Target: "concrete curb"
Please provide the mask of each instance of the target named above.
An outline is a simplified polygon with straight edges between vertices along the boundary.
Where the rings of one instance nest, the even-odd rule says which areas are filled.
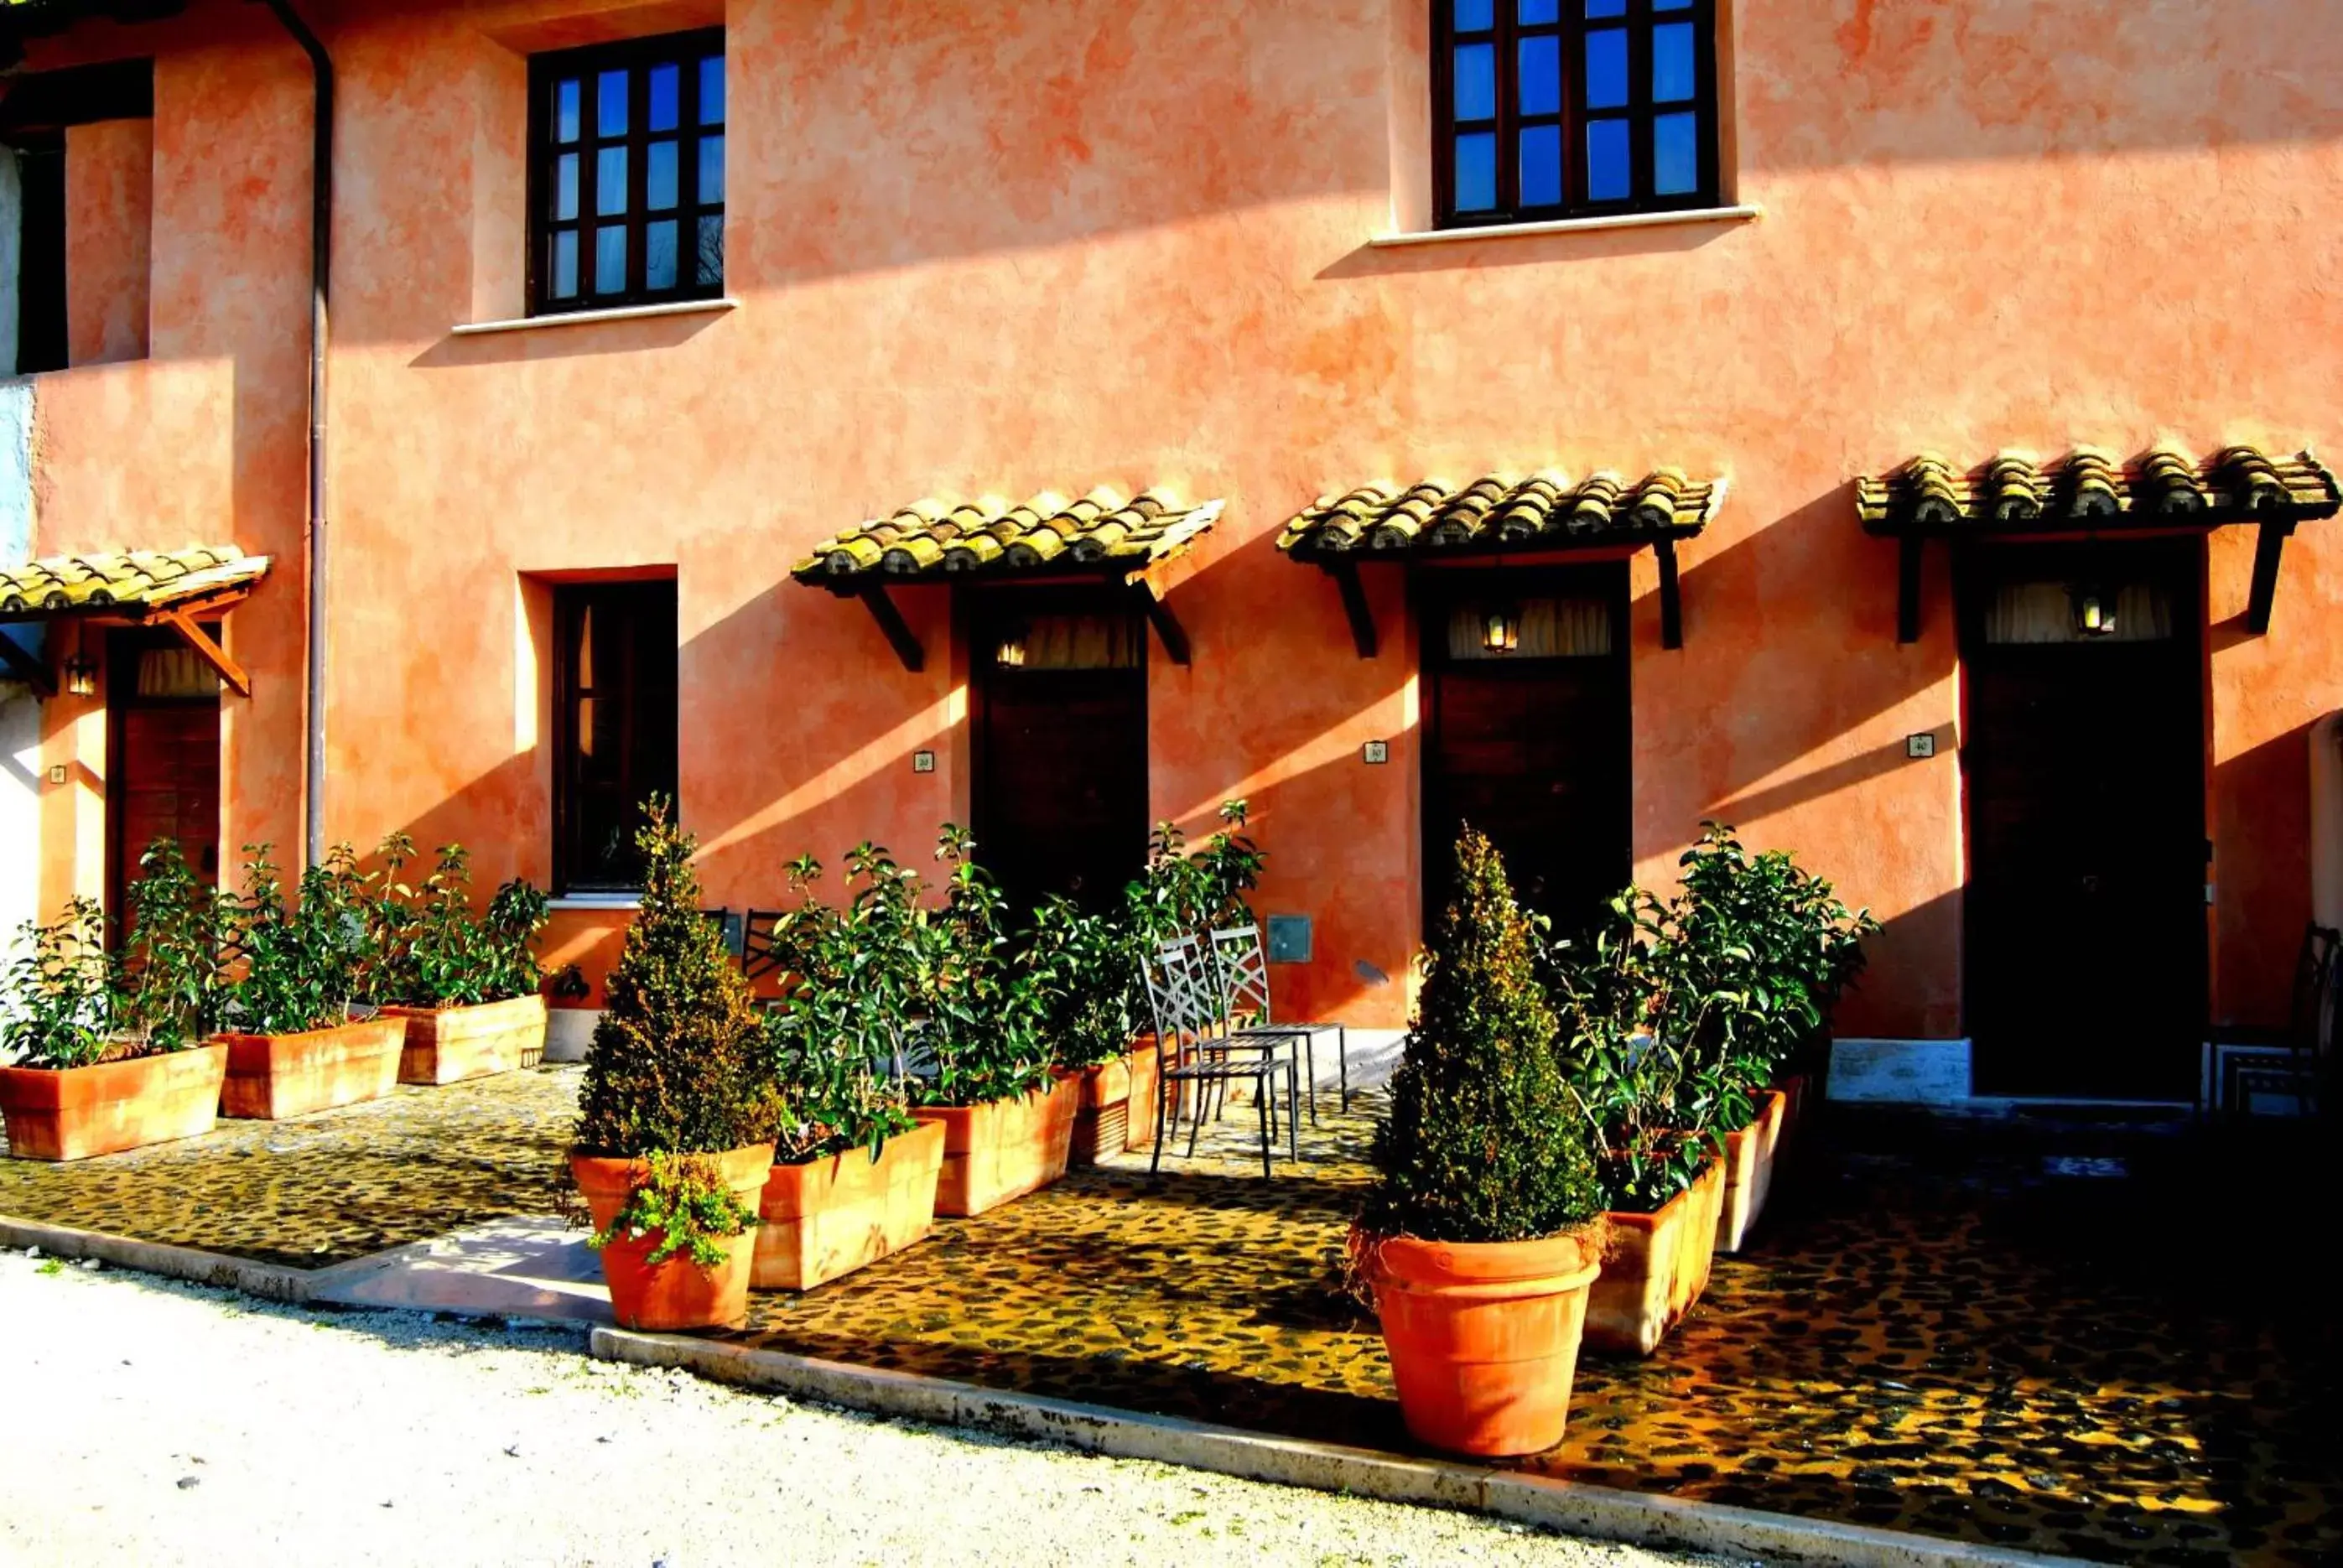
[[[590,1354],[606,1361],[689,1371],[712,1380],[937,1425],[964,1427],[1121,1458],[1150,1460],[1242,1478],[1406,1503],[1468,1510],[1577,1535],[1745,1559],[1825,1562],[1857,1568],[2012,1568],[2070,1561],[1903,1533],[1523,1475],[1460,1462],[1418,1459],[1334,1444],[1280,1438],[1181,1419],[1133,1412],[709,1341],[597,1327],[590,1335]]]
[[[298,1305],[309,1302],[315,1283],[314,1272],[193,1249],[0,1216],[0,1246],[22,1249],[37,1248],[45,1254],[68,1259],[94,1259],[110,1265],[206,1285],[232,1288],[266,1300]]]

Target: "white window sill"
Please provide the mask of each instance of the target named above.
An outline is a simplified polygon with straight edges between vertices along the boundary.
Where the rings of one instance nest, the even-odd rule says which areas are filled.
[[[736,297],[725,297],[710,299],[670,302],[602,309],[593,309],[494,321],[458,324],[451,330],[456,336],[471,336],[680,316],[724,312],[737,308],[741,302]]]
[[[641,908],[640,895],[631,893],[581,893],[555,897],[548,900],[548,909],[555,910],[583,910],[637,911]]]
[[[1535,222],[1453,227],[1430,231],[1401,233],[1373,237],[1369,243],[1375,247],[1400,247],[1520,237],[1702,224],[1743,223],[1761,217],[1762,208],[1745,205],[1731,206],[1624,214]]]

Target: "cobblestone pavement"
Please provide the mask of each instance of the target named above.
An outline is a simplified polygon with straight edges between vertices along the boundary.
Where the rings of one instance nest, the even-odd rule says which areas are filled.
[[[2201,1137],[1841,1114],[1816,1128],[1746,1256],[1720,1261],[1709,1297],[1654,1359],[1582,1358],[1569,1436],[1534,1468],[1599,1483],[2119,1561],[2307,1563],[2343,1557],[2343,1477],[2332,1433],[2343,1331],[2280,1266],[2329,1249],[2262,1239],[2209,1199],[2200,1173],[2250,1157]],[[1265,1183],[1248,1157],[1249,1112],[1212,1130],[1202,1159],[1168,1158],[1159,1177],[1134,1155],[970,1221],[943,1221],[921,1246],[803,1297],[759,1295],[744,1343],[1297,1435],[1404,1450],[1380,1336],[1341,1284],[1341,1255],[1377,1101],[1370,1094],[1304,1134],[1304,1163]],[[72,1167],[0,1164],[0,1211],[286,1261],[323,1263],[500,1215],[552,1211],[576,1069],[552,1069],[432,1091],[291,1124],[226,1124],[213,1138]]]

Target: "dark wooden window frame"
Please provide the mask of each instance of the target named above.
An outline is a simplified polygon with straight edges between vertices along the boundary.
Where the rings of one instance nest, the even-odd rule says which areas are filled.
[[[528,298],[532,317],[720,297],[724,291],[720,263],[715,281],[698,278],[698,235],[702,218],[724,222],[727,204],[700,200],[699,146],[704,134],[726,138],[726,188],[730,186],[729,85],[723,116],[712,125],[700,125],[699,61],[708,55],[725,56],[725,30],[719,27],[538,55],[530,57],[527,200],[528,210]],[[616,293],[595,292],[594,232],[613,225],[624,226],[628,238],[626,287]],[[599,136],[596,85],[598,73],[622,68],[629,71],[628,126],[622,136]],[[670,140],[678,143],[677,206],[653,215],[647,207],[649,144]],[[608,146],[626,149],[628,202],[624,215],[597,216],[598,151]],[[646,282],[648,227],[672,219],[678,226],[676,285],[653,290]],[[649,68],[675,64],[679,73],[677,127],[670,131],[649,130]],[[556,143],[554,95],[559,81],[575,78],[580,85],[578,136],[574,142]],[[572,297],[554,296],[554,236],[566,230],[578,236],[578,290]],[[575,218],[557,219],[552,213],[559,158],[567,153],[578,157],[578,200]]]
[[[581,877],[577,769],[579,757],[576,716],[578,698],[599,693],[580,689],[574,653],[582,612],[589,606],[606,606],[628,596],[662,588],[673,596],[677,579],[666,577],[556,583],[552,585],[554,644],[552,732],[554,746],[552,778],[554,890],[558,895],[621,893],[639,890],[632,884]],[[672,788],[676,780],[664,776],[644,786]],[[668,739],[679,753],[679,712],[678,733]],[[679,755],[666,773],[679,773]],[[621,745],[630,751],[635,744],[630,735]],[[643,787],[631,791],[639,798]]]
[[[1492,0],[1492,27],[1461,34],[1455,26],[1455,0],[1433,0],[1433,66],[1434,210],[1440,227],[1458,227],[1714,207],[1722,200],[1716,0],[1697,0],[1679,10],[1654,11],[1652,0],[1626,0],[1623,17],[1586,19],[1584,0],[1560,0],[1557,22],[1526,25],[1518,22],[1520,0]],[[1663,195],[1654,193],[1653,125],[1658,116],[1688,108],[1700,114],[1703,133],[1696,144],[1698,172],[1693,191]],[[1688,103],[1654,104],[1651,98],[1652,29],[1655,25],[1689,22],[1694,28],[1694,94]],[[1620,119],[1630,125],[1631,190],[1626,198],[1598,201],[1588,198],[1587,125]],[[1628,44],[1626,106],[1590,111],[1584,105],[1586,33],[1624,27]],[[1524,116],[1519,110],[1518,61],[1521,38],[1554,35],[1561,39],[1561,95],[1558,114]],[[1561,202],[1524,206],[1520,196],[1520,138],[1523,127],[1559,124],[1563,151]],[[1458,124],[1454,116],[1454,64],[1457,45],[1487,41],[1493,46],[1496,116]],[[1497,146],[1495,206],[1460,213],[1456,206],[1456,147],[1459,136],[1493,132]]]

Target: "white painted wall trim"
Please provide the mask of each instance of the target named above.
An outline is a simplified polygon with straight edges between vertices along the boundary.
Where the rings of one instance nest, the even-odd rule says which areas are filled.
[[[1718,207],[1612,215],[1590,217],[1479,226],[1389,234],[1373,238],[1369,245],[1379,249],[1521,237],[1705,224],[1741,224],[1762,217],[1763,209],[1755,206],[1738,205]]]

